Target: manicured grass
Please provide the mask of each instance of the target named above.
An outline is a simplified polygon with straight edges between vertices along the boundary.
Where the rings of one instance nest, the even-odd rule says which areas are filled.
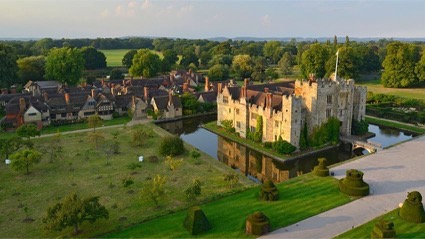
[[[267,202],[258,200],[259,187],[235,194],[201,206],[208,219],[212,226],[210,231],[201,234],[197,237],[204,238],[244,238],[249,237],[244,232],[244,224],[248,215],[257,211],[261,211],[270,218],[272,231],[287,226],[322,212],[349,202],[354,199],[339,192],[338,185],[338,180],[332,177],[327,177],[321,178],[308,173],[299,177],[284,182],[277,185],[280,193],[280,200],[273,202]],[[141,224],[122,231],[107,235],[106,237],[115,238],[130,238],[134,237],[153,238],[185,238],[192,237],[183,227],[183,222],[186,215],[186,210],[175,213],[150,221]]]
[[[122,62],[123,56],[131,49],[114,49],[110,50],[98,50],[101,52],[105,54],[107,61],[107,66],[110,67],[118,67],[123,66]]]
[[[334,238],[370,238],[371,233],[376,222],[382,219],[394,222],[394,228],[396,232],[396,238],[425,238],[425,223],[418,224],[406,222],[398,216],[399,209],[396,209],[375,219],[355,228],[340,235]]]
[[[367,86],[367,88],[369,92],[373,92],[375,94],[384,94],[393,95],[405,98],[421,99],[425,99],[425,88],[405,88],[407,89],[401,88],[386,88],[382,86],[379,79],[378,79],[373,80],[361,81],[356,81],[356,84],[364,86]]]
[[[85,223],[81,225],[82,232],[79,237],[93,237],[133,225],[163,215],[189,207],[192,203],[187,201],[183,190],[192,184],[193,179],[199,178],[202,183],[202,194],[198,201],[209,201],[220,196],[245,189],[255,184],[241,174],[239,183],[235,189],[229,189],[222,175],[235,171],[201,152],[201,158],[194,159],[188,155],[193,147],[186,144],[187,153],[174,159],[183,159],[182,165],[172,172],[164,163],[164,157],[159,156],[159,162],[153,163],[144,161],[139,168],[131,169],[127,168],[130,163],[137,163],[140,155],[146,156],[157,155],[158,147],[161,137],[170,133],[152,124],[147,124],[146,128],[152,128],[155,132],[155,137],[145,139],[144,146],[132,146],[131,141],[131,127],[121,127],[110,129],[98,129],[105,137],[105,144],[112,142],[115,131],[119,134],[116,139],[120,144],[120,154],[112,155],[109,166],[103,149],[96,150],[87,133],[79,133],[62,135],[63,147],[63,156],[50,164],[48,155],[43,155],[42,161],[30,169],[30,174],[25,176],[23,172],[15,172],[1,161],[0,168],[0,234],[2,238],[69,237],[72,233],[71,227],[61,232],[47,232],[43,230],[42,218],[48,206],[53,204],[65,196],[76,191],[81,197],[100,196],[100,203],[106,206],[109,211],[109,220],[99,220],[93,224]],[[160,200],[159,207],[155,206],[152,201],[141,199],[140,192],[147,182],[159,174],[166,177],[166,188],[167,196]],[[54,138],[50,137],[32,139],[36,149],[48,148]],[[122,185],[122,178],[131,177],[135,183],[127,188]],[[28,216],[35,220],[29,223],[21,221],[27,217],[23,208],[28,207]]]
[[[365,118],[366,122],[373,124],[385,126],[390,127],[407,130],[407,131],[414,132],[420,134],[424,134],[425,132],[425,128],[422,128],[407,124],[392,121],[374,117],[366,116]]]

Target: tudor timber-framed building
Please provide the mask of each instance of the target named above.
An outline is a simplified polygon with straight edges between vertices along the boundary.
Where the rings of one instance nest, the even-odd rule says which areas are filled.
[[[294,82],[285,82],[256,85],[250,85],[247,78],[242,86],[219,85],[217,99],[217,122],[219,126],[223,120],[231,120],[236,132],[243,138],[247,138],[247,130],[254,132],[257,124],[257,116],[261,116],[263,121],[262,142],[274,142],[280,137],[298,148],[302,126],[307,123],[308,135],[312,133],[313,129],[326,122],[329,118],[334,117],[338,119],[341,125],[340,130],[341,135],[351,135],[352,119],[358,120],[364,120],[367,88],[360,86],[355,86],[352,79],[347,80],[341,79],[334,80],[328,79],[314,79],[308,80],[298,80]]]

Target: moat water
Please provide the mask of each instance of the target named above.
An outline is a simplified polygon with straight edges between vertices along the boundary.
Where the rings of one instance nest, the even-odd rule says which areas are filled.
[[[165,129],[171,133],[179,135],[185,141],[223,163],[242,173],[254,181],[259,182],[269,179],[275,182],[280,182],[311,171],[318,163],[317,159],[323,157],[327,159],[329,165],[341,162],[355,157],[355,154],[346,151],[342,148],[335,148],[305,156],[291,160],[282,161],[271,158],[253,149],[249,148],[215,134],[199,126],[212,121],[216,121],[216,116],[208,116],[206,117],[200,117],[159,124],[159,126]],[[410,139],[415,135],[395,129],[382,127],[370,124],[368,130],[376,135],[368,140],[381,144],[384,148]],[[364,150],[360,152],[356,152],[357,155],[368,153]]]

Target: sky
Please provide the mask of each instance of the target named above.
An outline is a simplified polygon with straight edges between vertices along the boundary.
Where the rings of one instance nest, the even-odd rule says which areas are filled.
[[[225,37],[330,37],[336,36],[365,37],[401,37],[406,38],[425,37],[425,0],[341,0],[337,1],[321,0],[199,0],[192,1],[178,0],[0,0],[0,38],[85,38],[137,36],[158,37],[198,38]]]

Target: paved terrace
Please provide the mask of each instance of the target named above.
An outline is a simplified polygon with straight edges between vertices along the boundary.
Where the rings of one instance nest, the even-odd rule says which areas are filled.
[[[418,191],[425,196],[425,136],[422,136],[398,145],[338,166],[330,169],[338,179],[345,177],[346,170],[351,169],[358,169],[364,173],[364,180],[370,185],[371,193],[370,195],[354,201],[350,203],[317,215],[287,227],[276,230],[260,238],[331,238],[362,224],[398,207],[399,203],[404,202],[409,191]]]

